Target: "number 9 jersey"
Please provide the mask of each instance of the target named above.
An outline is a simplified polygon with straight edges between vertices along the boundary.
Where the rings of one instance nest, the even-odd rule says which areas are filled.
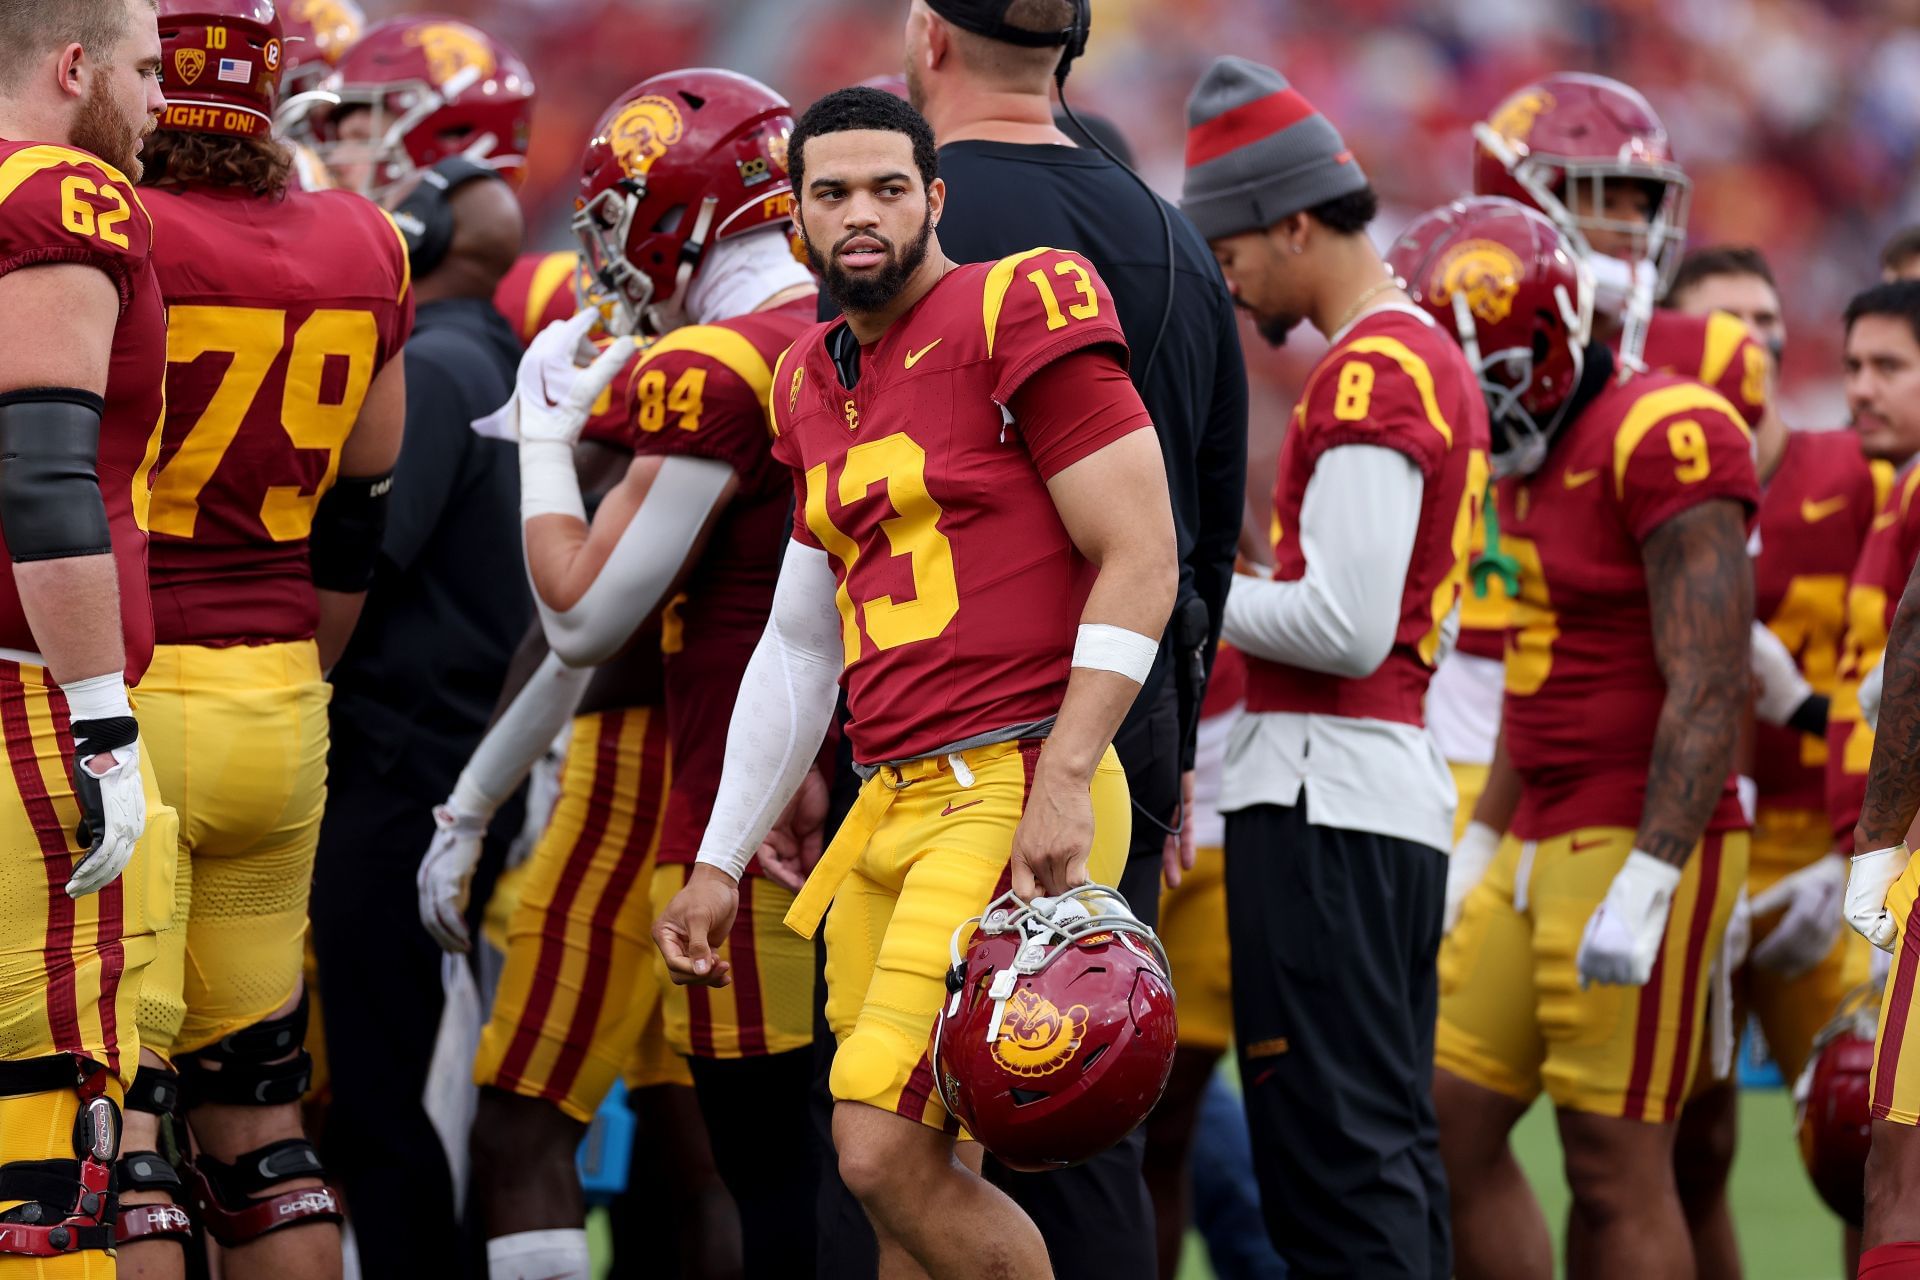
[[[313,637],[319,608],[309,572],[307,542],[316,508],[336,477],[340,455],[376,374],[399,353],[412,327],[413,302],[407,252],[395,226],[376,206],[351,192],[290,190],[278,201],[242,189],[168,185],[147,190],[160,236],[155,263],[168,307],[166,420],[152,496],[150,555],[158,642],[216,647],[294,642]]]
[[[855,360],[843,320],[807,329],[775,366],[771,400],[775,456],[795,471],[798,492],[794,538],[828,551],[838,581],[854,759],[869,765],[920,758],[974,740],[1039,735],[1061,706],[1080,617],[1096,571],[1073,547],[1045,485],[1063,469],[1151,422],[1123,367],[1125,343],[1111,298],[1088,262],[1074,253],[1037,248],[996,262],[955,267]],[[1069,360],[1086,366],[1027,385],[1045,368]]]

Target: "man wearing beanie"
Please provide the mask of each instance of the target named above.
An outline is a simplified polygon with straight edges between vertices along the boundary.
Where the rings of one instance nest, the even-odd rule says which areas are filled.
[[[1487,479],[1488,422],[1477,380],[1458,347],[1401,293],[1366,234],[1378,201],[1337,131],[1276,70],[1227,56],[1211,66],[1191,94],[1183,209],[1210,242],[1237,300],[1276,346],[1304,319],[1326,336],[1331,348],[1310,373],[1283,447],[1275,496],[1274,580],[1234,579],[1224,637],[1249,657],[1248,710],[1229,740],[1223,795],[1235,1036],[1268,1232],[1295,1276],[1445,1277],[1450,1274],[1448,1207],[1431,1096],[1441,914],[1456,792],[1422,717],[1427,682],[1455,629],[1470,521]]]

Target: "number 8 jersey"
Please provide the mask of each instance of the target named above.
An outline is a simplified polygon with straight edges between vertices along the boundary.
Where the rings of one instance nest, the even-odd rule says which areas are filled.
[[[318,607],[308,565],[308,537],[316,507],[336,477],[341,452],[376,374],[399,353],[412,328],[413,307],[407,250],[391,220],[373,204],[350,192],[289,190],[277,200],[240,188],[167,185],[145,189],[157,228],[155,265],[168,308],[166,421],[152,495],[150,560],[158,642],[219,647],[301,641],[314,636]]]
[[[1043,732],[1064,697],[1074,641],[1095,570],[1073,547],[1045,484],[1053,475],[1151,421],[1124,370],[1125,343],[1108,290],[1084,258],[1054,249],[1036,249],[998,261],[955,267],[873,345],[859,349],[855,386],[845,385],[831,348],[852,345],[839,320],[803,332],[776,367],[771,400],[775,455],[796,473],[795,539],[828,551],[838,581],[853,755],[866,765],[924,757],[962,743]]]

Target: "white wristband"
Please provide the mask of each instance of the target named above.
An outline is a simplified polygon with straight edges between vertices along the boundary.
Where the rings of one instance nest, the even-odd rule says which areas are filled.
[[[477,819],[484,822],[491,819],[500,802],[485,794],[482,788],[471,775],[472,771],[470,766],[460,774],[445,806],[459,817]]]
[[[521,497],[521,517],[524,522],[541,515],[566,515],[585,522],[586,516],[571,446],[559,441],[547,440],[522,440],[519,445]]]
[[[1142,685],[1150,673],[1159,650],[1159,641],[1117,626],[1096,623],[1080,625],[1070,666],[1115,672]]]
[[[115,672],[87,678],[62,685],[61,689],[67,700],[71,722],[134,717],[123,673]]]

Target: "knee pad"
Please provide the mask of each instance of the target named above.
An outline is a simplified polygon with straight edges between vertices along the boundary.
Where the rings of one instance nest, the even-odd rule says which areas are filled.
[[[325,1170],[313,1145],[304,1139],[286,1139],[249,1152],[230,1164],[200,1154],[191,1170],[195,1185],[195,1207],[204,1226],[221,1246],[231,1248],[254,1241],[273,1231],[303,1225],[343,1221],[338,1194],[329,1186],[306,1187],[262,1195],[281,1182],[306,1177],[325,1179]]]
[[[0,1096],[19,1096],[73,1089],[81,1098],[72,1133],[74,1158],[0,1162],[0,1200],[23,1202],[0,1214],[0,1256],[55,1257],[83,1250],[104,1251],[113,1248],[115,1204],[112,1184],[121,1131],[120,1110],[107,1094],[108,1073],[102,1064],[72,1055],[52,1056],[0,1063]]]
[[[116,1166],[116,1193],[153,1192],[167,1195],[171,1203],[120,1205],[115,1222],[115,1238],[119,1246],[151,1240],[170,1241],[185,1247],[193,1235],[192,1220],[183,1205],[186,1199],[184,1183],[173,1164],[160,1152],[143,1150],[124,1153]],[[173,1071],[142,1065],[126,1095],[125,1110],[159,1116],[164,1124],[176,1116],[180,1101],[180,1081]]]
[[[299,1103],[310,1083],[312,1060],[304,1048],[308,1018],[308,1002],[305,996],[290,1014],[254,1024],[177,1060],[185,1104],[189,1110],[208,1103],[241,1106],[275,1106]]]

